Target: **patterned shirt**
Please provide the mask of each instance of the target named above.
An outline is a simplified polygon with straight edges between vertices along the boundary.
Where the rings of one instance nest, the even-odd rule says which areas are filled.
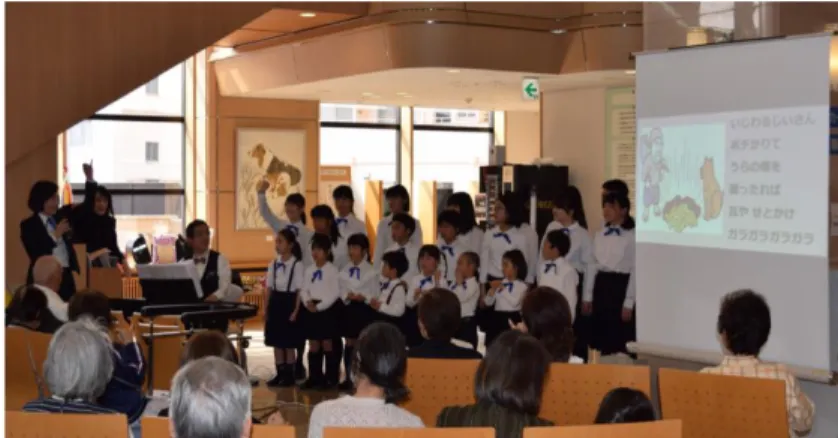
[[[55,397],[33,400],[22,407],[24,412],[47,413],[87,414],[120,414],[117,411],[95,404],[79,400],[73,400],[65,401]]]
[[[801,390],[797,381],[785,365],[763,362],[752,356],[726,356],[719,366],[704,369],[700,372],[720,375],[781,380],[785,381],[786,392],[785,390],[788,421],[790,428],[789,435],[793,437],[804,434],[812,428],[815,411],[815,407],[813,403]]]
[[[340,398],[319,403],[314,407],[310,419],[308,433],[308,438],[322,438],[324,428],[330,427],[341,428],[423,428],[424,424],[420,418],[394,404],[386,403],[382,399],[364,398],[349,396],[345,396]]]

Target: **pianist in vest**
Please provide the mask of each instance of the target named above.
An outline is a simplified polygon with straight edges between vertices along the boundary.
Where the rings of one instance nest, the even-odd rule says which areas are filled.
[[[195,263],[204,297],[204,302],[238,302],[243,294],[242,287],[232,283],[232,271],[228,259],[223,255],[209,248],[210,242],[210,230],[208,224],[204,221],[199,219],[191,222],[186,229],[187,242],[191,249],[192,255],[181,262]]]

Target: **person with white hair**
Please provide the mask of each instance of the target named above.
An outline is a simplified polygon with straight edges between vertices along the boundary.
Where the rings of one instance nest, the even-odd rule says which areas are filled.
[[[240,366],[222,358],[209,356],[188,363],[178,371],[172,381],[170,405],[170,435],[174,438],[245,438],[250,436],[252,423],[251,414],[251,402],[252,398],[250,382]]]
[[[82,414],[117,414],[118,412],[98,405],[96,401],[104,392],[113,373],[114,366],[111,358],[112,348],[109,336],[97,323],[90,318],[85,317],[75,321],[66,323],[53,335],[44,364],[44,377],[51,396],[27,403],[22,410],[28,412]]]
[[[33,279],[33,286],[42,291],[47,300],[47,308],[58,321],[63,322],[68,322],[68,303],[63,300],[57,292],[61,284],[63,272],[61,264],[54,256],[49,255],[38,258],[35,262],[32,269]]]

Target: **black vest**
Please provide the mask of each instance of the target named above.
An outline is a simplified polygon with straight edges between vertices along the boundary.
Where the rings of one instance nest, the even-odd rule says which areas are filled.
[[[206,263],[206,268],[203,275],[200,280],[200,284],[205,298],[209,297],[209,295],[217,291],[219,287],[218,260],[219,253],[210,249]]]

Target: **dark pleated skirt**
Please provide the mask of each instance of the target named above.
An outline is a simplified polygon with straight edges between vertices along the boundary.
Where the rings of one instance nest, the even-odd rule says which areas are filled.
[[[265,345],[276,348],[290,349],[297,347],[302,339],[301,324],[297,321],[291,322],[289,319],[293,312],[296,304],[296,293],[275,291],[271,291],[265,316]]]
[[[343,338],[352,339],[357,339],[363,329],[373,322],[377,316],[375,311],[364,302],[350,301],[344,308],[341,321]]]
[[[469,343],[475,349],[477,349],[478,340],[477,325],[474,317],[462,318],[461,323],[457,333],[453,338]]]
[[[522,321],[522,319],[519,311],[508,312],[491,310],[487,315],[488,326],[486,332],[485,344],[486,344],[487,349],[496,338],[505,331],[510,329],[509,320],[516,324]]]
[[[590,317],[582,314],[582,299],[584,287],[584,274],[579,272],[579,282],[577,286],[577,302],[575,312],[575,318],[573,326],[575,341],[573,354],[587,362],[588,358],[588,350],[590,334]]]
[[[489,316],[494,308],[482,306],[482,297],[478,302],[478,304],[475,310],[475,323],[478,329],[486,334],[491,329],[490,326],[491,322]],[[483,286],[486,291],[491,289],[490,282],[497,280],[503,280],[499,277],[494,277],[487,274],[487,281]]]
[[[315,341],[331,340],[340,335],[338,318],[340,310],[337,302],[329,308],[321,311],[311,312],[307,309],[303,308],[302,312],[303,316],[302,324],[304,328],[304,335],[305,339]]]
[[[403,315],[400,319],[400,328],[405,337],[408,348],[412,348],[421,345],[423,341],[418,325],[418,313],[416,308],[406,307]]]
[[[630,276],[623,273],[599,272],[594,280],[593,299],[593,309],[590,324],[590,346],[604,355],[627,352],[626,343],[636,340],[636,326],[634,314],[631,321],[627,323],[622,321],[622,311]]]

